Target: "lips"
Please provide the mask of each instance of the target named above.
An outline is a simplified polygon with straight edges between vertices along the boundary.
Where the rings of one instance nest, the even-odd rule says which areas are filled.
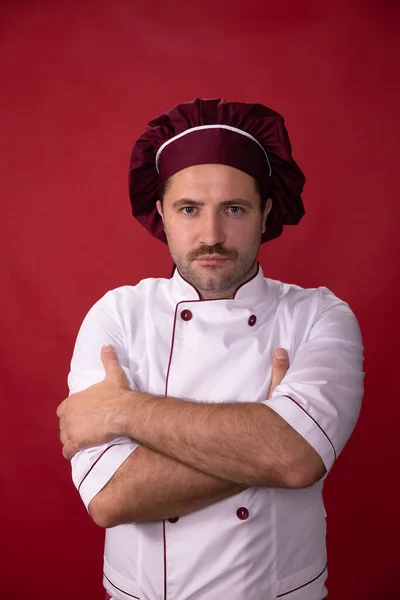
[[[205,256],[197,258],[196,260],[202,262],[220,262],[228,260],[228,258],[215,255],[210,255],[212,256]]]
[[[226,263],[230,260],[224,257],[201,257],[195,260],[199,267],[221,267],[225,266],[225,262]]]

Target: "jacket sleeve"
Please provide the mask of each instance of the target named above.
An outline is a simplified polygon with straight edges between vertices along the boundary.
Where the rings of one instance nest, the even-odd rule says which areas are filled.
[[[105,373],[100,357],[101,349],[104,344],[112,344],[116,349],[119,361],[128,379],[131,389],[138,390],[130,372],[120,315],[118,315],[114,299],[114,295],[111,290],[90,309],[82,324],[77,337],[68,377],[69,395],[79,392],[104,379]],[[125,460],[139,446],[135,441],[125,437],[119,437],[106,444],[80,451],[75,454],[71,461],[73,481],[86,507],[94,497],[106,484]]]
[[[279,386],[275,388],[271,399],[264,402],[290,424],[318,452],[328,472],[348,440],[356,424],[360,412],[363,393],[363,347],[360,329],[357,321],[349,306],[325,288],[317,288],[318,302],[308,334],[290,358],[289,370]],[[295,318],[307,320],[311,317],[304,307]]]

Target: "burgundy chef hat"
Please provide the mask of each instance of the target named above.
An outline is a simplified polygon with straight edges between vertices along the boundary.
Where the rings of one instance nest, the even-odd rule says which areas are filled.
[[[292,157],[291,146],[283,117],[271,109],[260,104],[237,102],[227,102],[222,99],[196,99],[191,102],[180,104],[149,122],[146,131],[135,144],[131,156],[129,172],[129,191],[133,216],[157,239],[167,243],[162,221],[156,208],[160,187],[170,176],[187,167],[200,164],[225,164],[246,172],[257,180],[263,197],[272,197],[273,203],[262,242],[276,238],[282,233],[283,225],[296,225],[305,213],[301,197],[305,181],[304,175]]]

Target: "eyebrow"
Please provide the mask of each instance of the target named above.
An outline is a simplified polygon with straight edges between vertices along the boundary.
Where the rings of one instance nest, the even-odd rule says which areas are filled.
[[[240,198],[232,198],[219,203],[218,205],[223,207],[236,206],[244,206],[250,209],[254,207],[250,202],[244,199]],[[173,208],[178,208],[184,206],[205,206],[205,203],[203,201],[199,201],[188,198],[181,198],[181,199],[174,201],[172,205]]]

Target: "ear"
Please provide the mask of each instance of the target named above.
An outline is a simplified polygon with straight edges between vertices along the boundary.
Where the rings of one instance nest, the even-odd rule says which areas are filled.
[[[157,210],[163,221],[164,223],[164,217],[161,202],[160,200],[157,200],[156,205]]]
[[[263,214],[263,224],[262,233],[264,233],[266,229],[266,225],[267,217],[272,208],[272,200],[273,199],[269,198],[266,203],[265,208]]]

